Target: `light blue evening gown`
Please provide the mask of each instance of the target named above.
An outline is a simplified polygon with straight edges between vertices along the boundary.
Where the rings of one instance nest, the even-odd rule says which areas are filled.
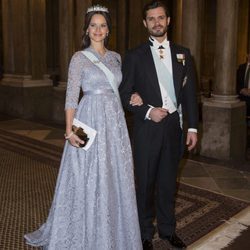
[[[44,249],[57,250],[71,249],[76,250],[142,250],[136,203],[133,168],[132,154],[123,110],[115,94],[110,91],[111,87],[104,73],[79,51],[73,55],[69,69],[65,108],[76,108],[76,118],[97,130],[97,135],[93,144],[87,152],[81,149],[72,146],[66,141],[62,158],[52,205],[46,222],[36,231],[25,235],[26,242],[33,246],[40,246]],[[121,60],[118,54],[108,50],[105,55],[101,56],[92,49],[88,47],[86,50],[91,52],[113,72],[118,86],[121,81]],[[78,104],[80,88],[86,93]],[[101,94],[95,94],[96,90],[100,90]]]

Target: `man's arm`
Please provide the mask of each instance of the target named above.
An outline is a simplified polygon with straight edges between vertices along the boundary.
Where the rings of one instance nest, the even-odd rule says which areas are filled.
[[[119,88],[122,103],[125,109],[132,112],[136,115],[145,120],[145,116],[149,107],[144,103],[140,106],[134,106],[130,104],[130,100],[131,96],[134,92],[138,92],[138,93],[141,97],[143,99],[141,94],[136,87],[136,81],[139,81],[137,71],[137,66],[135,56],[134,57],[132,53],[127,53],[123,62],[122,67],[122,75],[123,75],[121,84]]]
[[[198,127],[198,109],[196,93],[196,87],[197,83],[196,78],[195,69],[191,55],[189,50],[187,50],[186,55],[187,70],[186,73],[187,81],[184,87],[183,88],[183,105],[186,113],[188,125],[188,128],[197,129]]]
[[[195,69],[191,55],[189,50],[188,49],[186,55],[187,61],[187,70],[186,74],[187,80],[186,84],[183,88],[183,103],[185,107],[184,107],[187,114],[188,126],[188,130],[187,134],[186,143],[187,146],[189,151],[193,149],[196,145],[198,140],[197,130],[198,126],[198,107],[196,95],[196,85],[197,83],[196,78]]]

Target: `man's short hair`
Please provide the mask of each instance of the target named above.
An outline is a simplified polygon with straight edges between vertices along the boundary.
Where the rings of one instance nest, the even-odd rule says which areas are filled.
[[[144,6],[142,15],[144,20],[146,20],[147,12],[148,10],[153,9],[160,7],[162,7],[165,11],[166,16],[169,17],[170,15],[169,10],[165,3],[162,1],[154,1],[156,0],[152,1],[148,3]]]

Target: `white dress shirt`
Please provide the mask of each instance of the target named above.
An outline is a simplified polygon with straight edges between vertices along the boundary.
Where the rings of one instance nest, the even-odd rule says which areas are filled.
[[[157,40],[150,37],[149,39],[152,44],[153,44],[152,46],[155,51],[159,56],[171,75],[173,74],[172,69],[172,61],[170,48],[169,43],[170,42],[166,39],[161,43],[160,44]],[[169,98],[168,94],[165,89],[161,84],[159,81],[159,83],[161,95],[163,102],[163,108],[166,108],[164,104],[164,100],[166,100]],[[155,107],[152,106],[150,105],[148,106],[150,107],[146,114],[145,119],[150,119],[149,115],[151,110]],[[197,129],[193,128],[189,128],[188,131],[191,132],[196,132],[197,134]],[[164,49],[160,49],[158,48],[162,46]],[[161,54],[160,51],[161,50]]]

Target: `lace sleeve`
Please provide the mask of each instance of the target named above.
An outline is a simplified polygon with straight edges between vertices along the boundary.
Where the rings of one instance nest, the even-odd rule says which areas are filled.
[[[81,80],[83,72],[82,69],[83,69],[82,64],[82,57],[81,53],[75,53],[72,58],[69,66],[68,77],[67,87],[66,91],[65,110],[70,108],[72,109],[76,109],[78,105],[79,96],[81,84]]]

